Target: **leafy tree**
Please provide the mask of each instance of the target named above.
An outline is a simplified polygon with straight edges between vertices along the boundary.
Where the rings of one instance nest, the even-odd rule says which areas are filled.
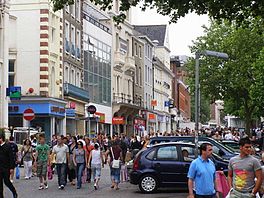
[[[262,87],[264,84],[263,53],[260,53],[264,45],[264,38],[262,34],[263,30],[258,25],[258,20],[252,20],[249,27],[239,27],[234,23],[224,22],[220,23],[213,22],[209,28],[204,27],[205,31],[205,35],[200,37],[196,40],[191,48],[192,52],[200,52],[204,50],[210,50],[224,52],[229,55],[229,59],[226,61],[212,57],[200,57],[200,75],[201,93],[209,97],[212,102],[219,99],[224,101],[225,112],[238,116],[245,120],[247,134],[250,130],[252,121],[264,113],[260,111],[260,100],[264,99],[264,95],[261,91]],[[194,75],[194,65],[189,64],[189,70],[193,77]],[[194,85],[194,77],[191,80]]]
[[[142,4],[141,8],[143,11],[147,8],[156,8],[158,13],[163,15],[170,16],[171,22],[175,22],[181,17],[183,17],[190,12],[194,12],[198,14],[207,14],[215,19],[226,19],[230,21],[234,20],[240,23],[251,18],[255,18],[257,17],[264,18],[264,0],[205,0],[201,1],[187,0],[183,0],[179,1],[175,0],[120,0],[120,11],[124,11],[128,10],[131,6],[135,6],[139,4]],[[54,3],[54,11],[62,9],[66,5],[74,4],[74,0],[50,0]],[[101,5],[102,9],[111,9],[113,5],[113,0],[90,0],[96,4]],[[121,13],[118,19],[121,19],[121,21],[125,18],[125,14]]]

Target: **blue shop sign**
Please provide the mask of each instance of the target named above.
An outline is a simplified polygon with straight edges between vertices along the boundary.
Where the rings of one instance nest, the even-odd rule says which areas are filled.
[[[9,104],[9,115],[14,115],[23,114],[24,110],[30,108],[34,110],[35,114],[44,115],[64,116],[65,116],[65,108],[62,106],[56,105],[49,103],[20,103],[16,104]]]
[[[169,107],[170,105],[170,101],[165,101],[165,107]]]
[[[75,109],[66,109],[66,117],[70,117],[75,118]]]

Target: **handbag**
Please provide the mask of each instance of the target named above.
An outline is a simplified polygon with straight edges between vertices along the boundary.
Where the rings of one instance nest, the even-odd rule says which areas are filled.
[[[115,160],[114,155],[112,148],[110,149],[113,157],[112,166],[112,168],[116,169],[120,168],[120,160],[118,159],[119,160]]]
[[[48,173],[48,180],[52,180],[53,179],[53,175],[51,166],[49,165],[47,169]]]

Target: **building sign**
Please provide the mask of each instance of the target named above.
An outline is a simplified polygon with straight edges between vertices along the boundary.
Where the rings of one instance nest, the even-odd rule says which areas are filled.
[[[21,87],[17,86],[13,86],[15,87],[11,87],[7,88],[6,92],[7,96],[9,96],[11,100],[20,100],[21,98]]]
[[[148,118],[150,120],[155,120],[156,119],[156,115],[152,113],[149,113]]]
[[[99,121],[97,122],[104,123],[105,123],[105,114],[103,113],[95,112],[95,115],[98,116],[99,116]]]
[[[164,104],[165,107],[169,107],[170,105],[170,101],[165,101]]]
[[[19,112],[19,106],[9,106],[8,109],[9,113],[14,112]]]
[[[113,117],[112,120],[112,124],[114,125],[125,124],[125,122],[124,117]]]
[[[65,113],[65,108],[63,108],[56,106],[51,106],[51,112],[53,113],[57,113],[61,114]]]
[[[66,117],[76,118],[75,117],[75,109],[66,109]]]
[[[157,100],[151,100],[151,106],[157,106]]]
[[[144,126],[145,128],[146,124],[145,120],[140,119],[136,118],[135,117],[134,124],[137,125]]]

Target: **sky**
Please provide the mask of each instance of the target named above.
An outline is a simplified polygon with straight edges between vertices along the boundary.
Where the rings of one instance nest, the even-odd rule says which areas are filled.
[[[192,41],[203,34],[203,30],[202,25],[209,26],[209,18],[207,15],[203,15],[199,16],[193,13],[191,13],[182,18],[180,18],[176,24],[169,24],[169,35],[171,55],[185,55],[190,56],[192,55],[188,46],[192,45]],[[142,12],[138,7],[132,9],[131,20],[132,20],[132,24],[137,25],[151,25],[168,24],[169,20],[169,17],[164,16],[157,14],[155,10],[149,10]]]

